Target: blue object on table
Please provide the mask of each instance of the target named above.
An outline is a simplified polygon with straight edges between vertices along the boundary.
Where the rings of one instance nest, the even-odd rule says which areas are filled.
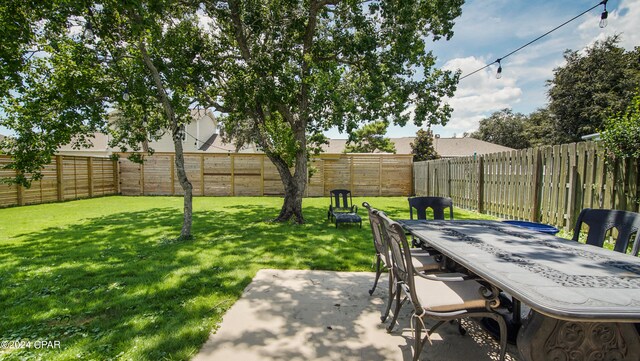
[[[548,234],[554,235],[558,233],[560,230],[550,225],[538,223],[525,221],[518,221],[508,220],[502,222],[518,226],[532,230]]]

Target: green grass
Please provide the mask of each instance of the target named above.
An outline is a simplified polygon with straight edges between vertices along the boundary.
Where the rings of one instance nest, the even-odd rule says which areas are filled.
[[[265,223],[277,214],[282,200],[268,197],[194,198],[193,240],[175,242],[182,223],[182,197],[122,197],[116,196],[62,203],[0,209],[0,340],[60,341],[60,349],[0,349],[0,360],[187,360],[194,356],[226,311],[237,299],[258,270],[263,268],[353,271],[371,271],[374,251],[365,209],[359,211],[365,221],[361,229],[348,224],[337,229],[326,220],[328,198],[304,199],[305,225]],[[371,197],[366,200],[395,218],[409,218],[406,197],[380,198]],[[457,210],[456,219],[489,218],[479,214]],[[365,198],[356,198],[353,203],[360,204]]]

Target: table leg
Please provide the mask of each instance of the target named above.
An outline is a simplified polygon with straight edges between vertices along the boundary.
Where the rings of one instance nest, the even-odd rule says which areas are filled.
[[[513,306],[513,314],[512,323],[519,329],[522,323],[521,312],[521,303],[518,299],[512,298]]]
[[[528,317],[523,324],[517,337],[517,345],[521,355],[525,361],[562,360],[582,360],[589,361],[602,360],[637,361],[640,354],[640,337],[633,323],[589,322],[577,322],[560,320],[545,316],[532,310]]]

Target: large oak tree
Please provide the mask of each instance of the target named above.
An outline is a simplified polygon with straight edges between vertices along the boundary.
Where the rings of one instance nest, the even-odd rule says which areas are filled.
[[[134,147],[164,130],[171,133],[176,149],[176,169],[185,194],[185,218],[181,235],[190,235],[191,213],[191,187],[183,167],[180,138],[182,125],[189,121],[189,107],[200,104],[213,107],[223,115],[223,131],[239,145],[251,142],[258,144],[278,169],[284,185],[285,200],[277,220],[284,221],[293,218],[300,223],[304,221],[301,204],[306,184],[309,152],[323,140],[322,132],[334,126],[348,133],[365,121],[378,120],[403,125],[412,117],[416,124],[446,124],[452,109],[441,101],[444,97],[453,95],[458,75],[435,68],[435,58],[427,49],[428,42],[452,36],[453,19],[460,15],[462,0],[414,1],[259,0],[255,1],[132,1],[128,2],[56,0],[46,4],[11,0],[0,13],[10,21],[8,14],[17,13],[19,26],[8,28],[20,38],[2,48],[2,76],[2,101],[8,112],[2,123],[16,131],[18,141],[11,145],[16,167],[25,183],[29,176],[38,177],[38,167],[44,165],[59,145],[75,140],[79,145],[86,144],[89,134],[107,127],[107,110],[116,109],[121,123],[116,137],[120,144]],[[31,56],[42,51],[44,56]]]
[[[428,41],[452,36],[453,21],[461,12],[462,0],[415,1],[259,0],[248,2],[230,0],[205,2],[204,10],[217,24],[217,58],[223,70],[217,74],[216,85],[209,89],[210,104],[223,114],[224,132],[239,143],[256,142],[276,167],[282,179],[285,193],[284,203],[276,220],[303,222],[302,203],[308,172],[308,150],[315,145],[320,133],[334,126],[349,133],[364,121],[381,120],[403,125],[412,117],[416,124],[446,124],[452,110],[441,100],[446,96],[452,96],[458,75],[436,68],[434,55],[428,51]]]

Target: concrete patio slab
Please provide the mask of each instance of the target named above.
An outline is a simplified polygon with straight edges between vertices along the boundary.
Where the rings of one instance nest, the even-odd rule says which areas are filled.
[[[192,361],[267,360],[412,360],[413,339],[410,325],[411,305],[404,305],[394,332],[388,334],[379,319],[386,301],[386,274],[372,297],[367,292],[373,283],[374,273],[286,270],[261,270],[247,287],[243,295],[227,312],[217,332],[212,335]],[[432,337],[432,345],[427,344],[421,356],[421,360],[454,361],[498,360],[499,346],[473,322],[465,321],[466,335],[461,337],[455,325],[445,324]],[[517,350],[509,345],[507,360],[516,360]]]

